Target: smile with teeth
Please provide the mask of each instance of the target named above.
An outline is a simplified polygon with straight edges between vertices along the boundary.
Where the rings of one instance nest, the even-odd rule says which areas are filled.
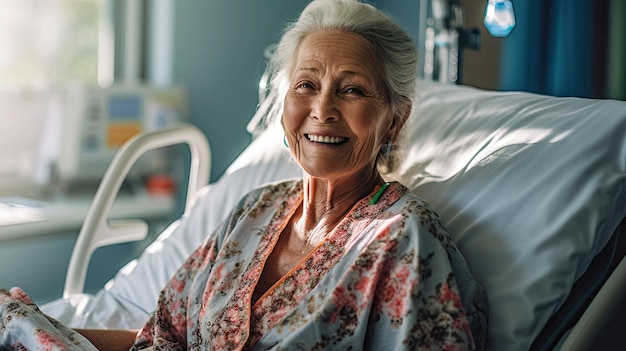
[[[347,141],[349,139],[344,137],[324,136],[319,135],[305,134],[305,137],[309,140],[313,142],[329,144],[341,144]]]

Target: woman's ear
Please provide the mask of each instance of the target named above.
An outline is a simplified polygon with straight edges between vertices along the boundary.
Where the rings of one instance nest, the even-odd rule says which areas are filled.
[[[399,137],[401,131],[409,117],[412,109],[412,104],[411,100],[407,99],[404,108],[399,111],[400,115],[394,116],[393,121],[390,127],[390,133],[389,137],[390,137],[393,144],[397,144],[396,143]]]

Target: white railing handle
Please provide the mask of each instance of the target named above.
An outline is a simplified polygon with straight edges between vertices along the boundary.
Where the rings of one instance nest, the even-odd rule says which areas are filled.
[[[196,127],[186,123],[178,123],[167,127],[137,135],[124,144],[116,154],[102,179],[82,226],[72,253],[64,287],[63,297],[68,298],[73,295],[83,293],[88,265],[92,253],[99,247],[124,242],[142,240],[148,234],[148,225],[142,220],[125,220],[107,221],[108,214],[123,182],[132,166],[141,155],[148,151],[177,144],[188,144],[191,155],[188,186],[185,207],[186,214],[194,202],[197,191],[208,183],[211,164],[211,150],[205,135]]]

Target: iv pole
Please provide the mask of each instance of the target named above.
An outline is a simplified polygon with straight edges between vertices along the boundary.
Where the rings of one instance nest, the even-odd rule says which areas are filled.
[[[422,71],[423,79],[449,84],[460,84],[462,75],[462,53],[464,49],[478,50],[480,46],[480,34],[477,28],[468,29],[464,27],[463,13],[458,0],[420,0],[420,23],[426,23],[425,29],[420,34],[421,55],[423,59]]]

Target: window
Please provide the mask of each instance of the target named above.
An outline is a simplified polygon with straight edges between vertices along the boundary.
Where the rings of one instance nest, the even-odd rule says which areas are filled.
[[[92,85],[103,82],[102,77],[108,78],[108,82],[112,81],[113,73],[112,44],[112,31],[107,24],[111,22],[108,12],[111,0],[4,0],[0,18],[0,105],[3,112],[0,117],[0,191],[19,191],[24,188],[31,188],[38,150],[45,147],[40,141],[43,129],[55,128],[47,120],[53,108],[55,89],[78,83]]]
[[[41,89],[80,82],[94,85],[98,80],[98,70],[104,69],[108,62],[99,62],[99,49],[105,44],[100,29],[106,0],[5,0],[0,15],[0,42],[2,46],[0,53],[0,86],[1,90],[28,89]]]
[[[115,85],[138,86],[145,83],[149,72],[155,78],[150,84],[169,84],[171,56],[171,14],[174,0],[4,0],[0,15],[0,104],[0,143],[0,195],[43,190],[49,185],[63,182],[55,177],[57,169],[56,157],[67,154],[60,141],[61,130],[74,136],[85,130],[78,127],[69,131],[63,123],[68,115],[67,106],[77,107],[78,112],[82,104],[68,101],[69,92],[80,91],[99,92],[98,88],[108,88]],[[146,66],[146,50],[151,50],[158,59]],[[149,35],[153,30],[158,38]]]

